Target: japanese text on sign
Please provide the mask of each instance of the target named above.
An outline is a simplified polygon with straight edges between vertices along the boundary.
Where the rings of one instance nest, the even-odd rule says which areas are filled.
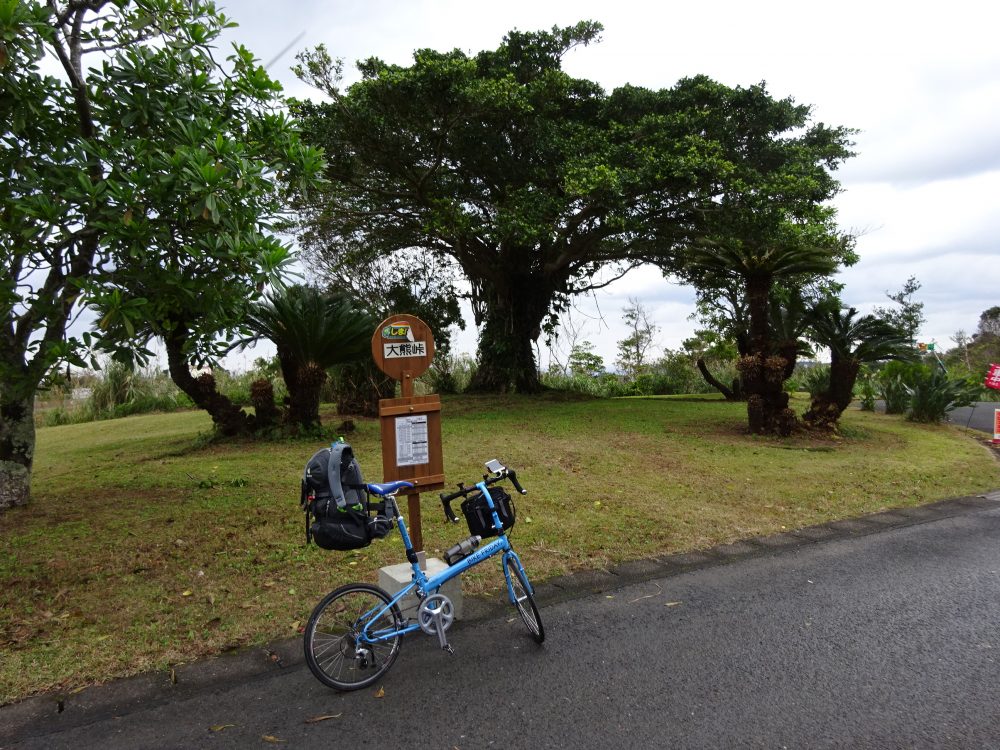
[[[425,357],[427,354],[426,344],[422,341],[417,341],[413,342],[383,343],[383,350],[385,359],[391,359],[409,357]]]
[[[992,389],[1000,390],[1000,364],[991,364],[984,382],[985,386]]]
[[[428,436],[428,420],[426,414],[417,416],[405,416],[396,418],[396,466],[422,465],[429,463]]]

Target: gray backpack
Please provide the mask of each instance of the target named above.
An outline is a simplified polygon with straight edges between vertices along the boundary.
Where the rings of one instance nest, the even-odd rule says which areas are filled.
[[[349,444],[341,441],[318,451],[307,462],[301,484],[301,505],[306,517],[306,541],[314,541],[323,549],[345,551],[369,546],[373,538],[383,538],[392,528],[391,520],[382,515],[370,516],[371,511],[384,512],[384,507],[369,503],[367,490],[360,467]]]

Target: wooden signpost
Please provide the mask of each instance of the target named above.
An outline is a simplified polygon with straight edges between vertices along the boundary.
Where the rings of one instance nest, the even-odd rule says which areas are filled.
[[[443,459],[441,441],[440,399],[437,395],[413,396],[413,381],[429,368],[434,355],[434,343],[430,327],[415,316],[403,314],[389,317],[379,324],[372,338],[372,353],[379,370],[401,382],[401,398],[381,399],[379,407],[384,482],[404,480],[414,483],[414,488],[400,491],[408,496],[408,519],[410,536],[416,551],[423,550],[420,508],[420,493],[444,489]]]

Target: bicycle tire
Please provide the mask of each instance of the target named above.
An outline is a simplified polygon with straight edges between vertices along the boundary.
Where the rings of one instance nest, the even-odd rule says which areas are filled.
[[[317,605],[310,617],[304,633],[304,646],[306,662],[315,677],[326,686],[342,691],[358,690],[371,685],[387,672],[398,656],[401,643],[399,635],[378,644],[363,644],[359,647],[357,639],[362,615],[381,609],[392,601],[390,595],[382,589],[371,584],[356,583],[343,586],[331,592]],[[399,630],[402,626],[403,619],[399,608],[394,604],[376,623],[377,627]]]
[[[510,579],[511,588],[509,592],[513,594],[514,604],[523,622],[536,643],[542,643],[545,638],[544,627],[525,576],[516,563],[513,557],[507,556],[504,560]]]

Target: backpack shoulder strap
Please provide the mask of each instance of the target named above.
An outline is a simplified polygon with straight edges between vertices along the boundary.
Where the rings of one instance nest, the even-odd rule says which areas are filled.
[[[332,495],[338,508],[346,508],[349,504],[342,481],[341,472],[341,467],[344,462],[353,460],[353,452],[349,444],[342,442],[336,442],[331,445],[329,456],[328,472],[328,481]]]

